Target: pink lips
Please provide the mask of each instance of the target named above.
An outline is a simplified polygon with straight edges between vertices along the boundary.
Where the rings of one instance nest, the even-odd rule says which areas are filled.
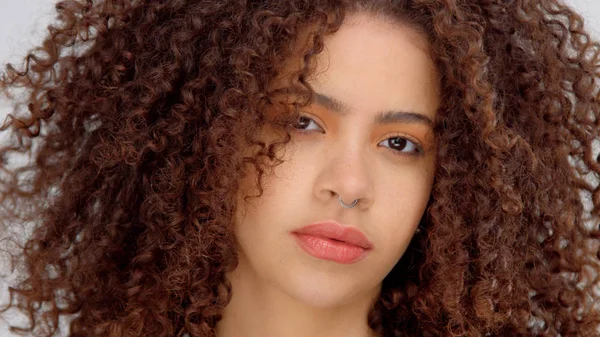
[[[335,222],[331,221],[321,223],[313,224],[292,232],[301,248],[311,255],[318,258],[345,264],[355,263],[363,259],[373,247],[371,243],[361,231],[351,227],[345,227]]]

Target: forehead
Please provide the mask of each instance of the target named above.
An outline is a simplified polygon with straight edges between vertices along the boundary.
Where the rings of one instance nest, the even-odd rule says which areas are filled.
[[[316,92],[327,95],[343,102],[348,112],[358,112],[374,115],[382,111],[411,111],[425,115],[430,120],[434,121],[440,98],[440,77],[432,58],[426,34],[410,25],[384,20],[368,14],[348,16],[337,32],[324,36],[324,50],[311,58],[309,75],[306,80]],[[297,100],[286,94],[299,90],[298,77],[302,68],[306,65],[303,57],[312,39],[311,29],[305,29],[296,42],[293,56],[287,60],[281,69],[279,77],[270,84],[271,89],[283,94],[288,99]]]
[[[388,22],[369,16],[364,15],[351,18],[341,26],[339,31],[324,38],[324,51],[315,57],[316,69],[308,80],[316,90],[327,93],[343,100],[351,110],[364,111],[375,111],[397,109],[425,112],[432,117],[439,104],[439,75],[431,58],[426,37],[418,31],[408,26]]]

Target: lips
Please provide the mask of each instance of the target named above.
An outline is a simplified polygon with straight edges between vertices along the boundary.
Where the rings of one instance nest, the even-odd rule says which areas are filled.
[[[292,232],[296,234],[308,235],[316,237],[326,238],[367,249],[371,249],[373,245],[361,231],[355,228],[343,226],[336,222],[331,221],[325,222],[308,225]]]

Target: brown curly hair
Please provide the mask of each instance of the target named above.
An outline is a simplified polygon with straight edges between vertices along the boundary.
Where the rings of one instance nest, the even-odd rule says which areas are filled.
[[[289,129],[300,107],[311,102],[312,90],[306,82],[313,57],[323,49],[323,36],[335,32],[349,12],[368,12],[418,27],[427,34],[442,81],[442,94],[436,129],[438,152],[434,186],[420,232],[383,283],[381,296],[367,318],[371,329],[382,336],[599,336],[598,296],[600,191],[597,187],[600,102],[598,90],[600,47],[584,30],[582,18],[558,0],[242,0],[109,0],[101,1],[67,0],[56,3],[57,17],[42,45],[28,53],[21,70],[8,64],[0,82],[1,92],[14,100],[14,108],[2,129],[11,131],[1,148],[1,200],[5,250],[22,275],[10,291],[10,302],[6,307],[26,314],[30,324],[11,331],[51,337],[60,333],[60,322],[69,318],[68,336],[214,336],[216,323],[231,297],[231,285],[225,276],[238,262],[231,225],[241,178],[246,166],[253,164],[259,174],[258,187],[268,164],[277,162],[276,150],[290,140]],[[268,87],[280,73],[282,63],[293,55],[292,44],[308,29],[312,35],[302,52],[304,67],[294,75],[296,88],[307,95],[275,121],[267,118],[264,112],[276,96]],[[263,143],[255,134],[268,123],[286,131],[286,136],[274,143]],[[27,236],[22,242],[14,236],[25,228]],[[250,156],[239,149],[258,148]]]

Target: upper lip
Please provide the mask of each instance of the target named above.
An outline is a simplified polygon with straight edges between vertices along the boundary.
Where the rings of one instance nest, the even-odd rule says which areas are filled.
[[[361,231],[353,227],[344,226],[334,221],[327,221],[309,225],[293,231],[293,233],[310,235],[338,240],[364,248],[369,249],[373,247],[372,243],[367,238]]]

